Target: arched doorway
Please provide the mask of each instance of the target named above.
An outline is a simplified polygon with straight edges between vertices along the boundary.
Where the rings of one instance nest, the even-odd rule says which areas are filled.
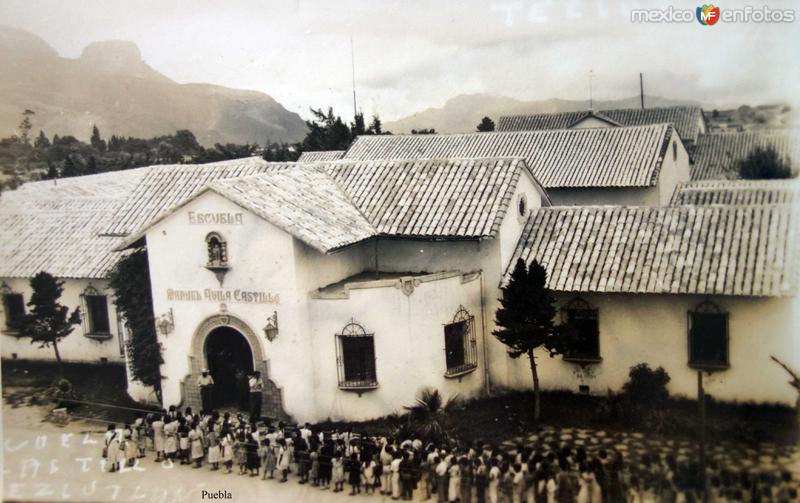
[[[247,411],[248,406],[248,376],[254,371],[252,350],[245,336],[234,328],[226,326],[213,329],[206,338],[204,350],[208,369],[214,380],[213,406],[217,409],[228,408],[236,408]]]

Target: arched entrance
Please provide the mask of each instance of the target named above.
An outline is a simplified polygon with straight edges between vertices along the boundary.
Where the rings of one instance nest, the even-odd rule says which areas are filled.
[[[194,333],[189,354],[189,372],[180,382],[182,401],[183,406],[189,406],[196,410],[201,410],[201,397],[198,379],[203,368],[209,368],[215,380],[215,397],[215,401],[220,400],[232,407],[241,406],[236,401],[236,393],[229,395],[232,368],[235,377],[235,370],[240,369],[247,373],[256,370],[260,372],[264,383],[261,415],[274,420],[292,420],[283,409],[281,389],[271,380],[268,362],[265,357],[267,340],[259,337],[243,320],[229,313],[224,305],[221,305],[220,313],[210,316],[200,323]],[[222,381],[218,383],[218,374]]]
[[[213,329],[206,338],[204,351],[208,369],[215,382],[213,396],[213,407],[217,409],[229,408],[248,409],[248,389],[247,378],[254,371],[253,358],[253,353],[247,340],[240,332],[231,327],[224,326]]]

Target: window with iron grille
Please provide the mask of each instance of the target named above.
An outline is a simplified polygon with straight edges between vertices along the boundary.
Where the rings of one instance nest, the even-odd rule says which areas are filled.
[[[18,293],[3,293],[3,304],[5,319],[6,330],[9,332],[15,332],[19,331],[23,317],[26,315],[23,295]]]
[[[207,267],[227,267],[228,261],[227,248],[227,244],[220,234],[213,232],[206,236],[206,240],[208,257]]]
[[[444,325],[446,375],[459,375],[477,368],[477,348],[474,325],[474,317],[464,307],[460,306],[451,323]]]
[[[689,359],[689,365],[695,368],[725,368],[729,367],[728,354],[729,349],[728,332],[728,313],[723,311],[720,307],[707,300],[688,313]]]
[[[103,295],[90,284],[84,291],[82,295],[84,330],[86,336],[99,336],[99,338],[109,338],[111,334],[108,307],[108,300],[107,296]]]
[[[336,336],[337,344],[337,362],[339,387],[346,389],[360,389],[377,387],[376,363],[374,345],[374,334],[366,332],[361,325],[351,320]]]
[[[566,361],[597,361],[601,360],[599,348],[599,333],[598,310],[583,299],[577,298],[570,302],[563,311],[563,315],[570,328],[574,331],[575,340],[564,356]]]

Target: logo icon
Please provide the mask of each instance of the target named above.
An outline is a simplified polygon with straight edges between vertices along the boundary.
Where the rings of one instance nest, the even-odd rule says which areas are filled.
[[[717,23],[720,17],[720,11],[719,7],[714,7],[713,4],[705,4],[701,7],[696,7],[696,16],[698,21],[701,25],[708,26],[713,25]]]

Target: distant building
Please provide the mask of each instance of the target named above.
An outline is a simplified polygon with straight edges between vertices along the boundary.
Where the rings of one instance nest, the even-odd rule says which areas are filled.
[[[499,117],[497,131],[523,131],[580,128],[636,126],[666,123],[672,123],[689,150],[697,141],[699,136],[707,132],[707,124],[701,108],[690,106],[619,109],[596,111],[588,110],[584,111],[507,116]]]
[[[297,162],[306,162],[333,161],[341,159],[346,151],[311,151],[309,152],[302,152]]]

